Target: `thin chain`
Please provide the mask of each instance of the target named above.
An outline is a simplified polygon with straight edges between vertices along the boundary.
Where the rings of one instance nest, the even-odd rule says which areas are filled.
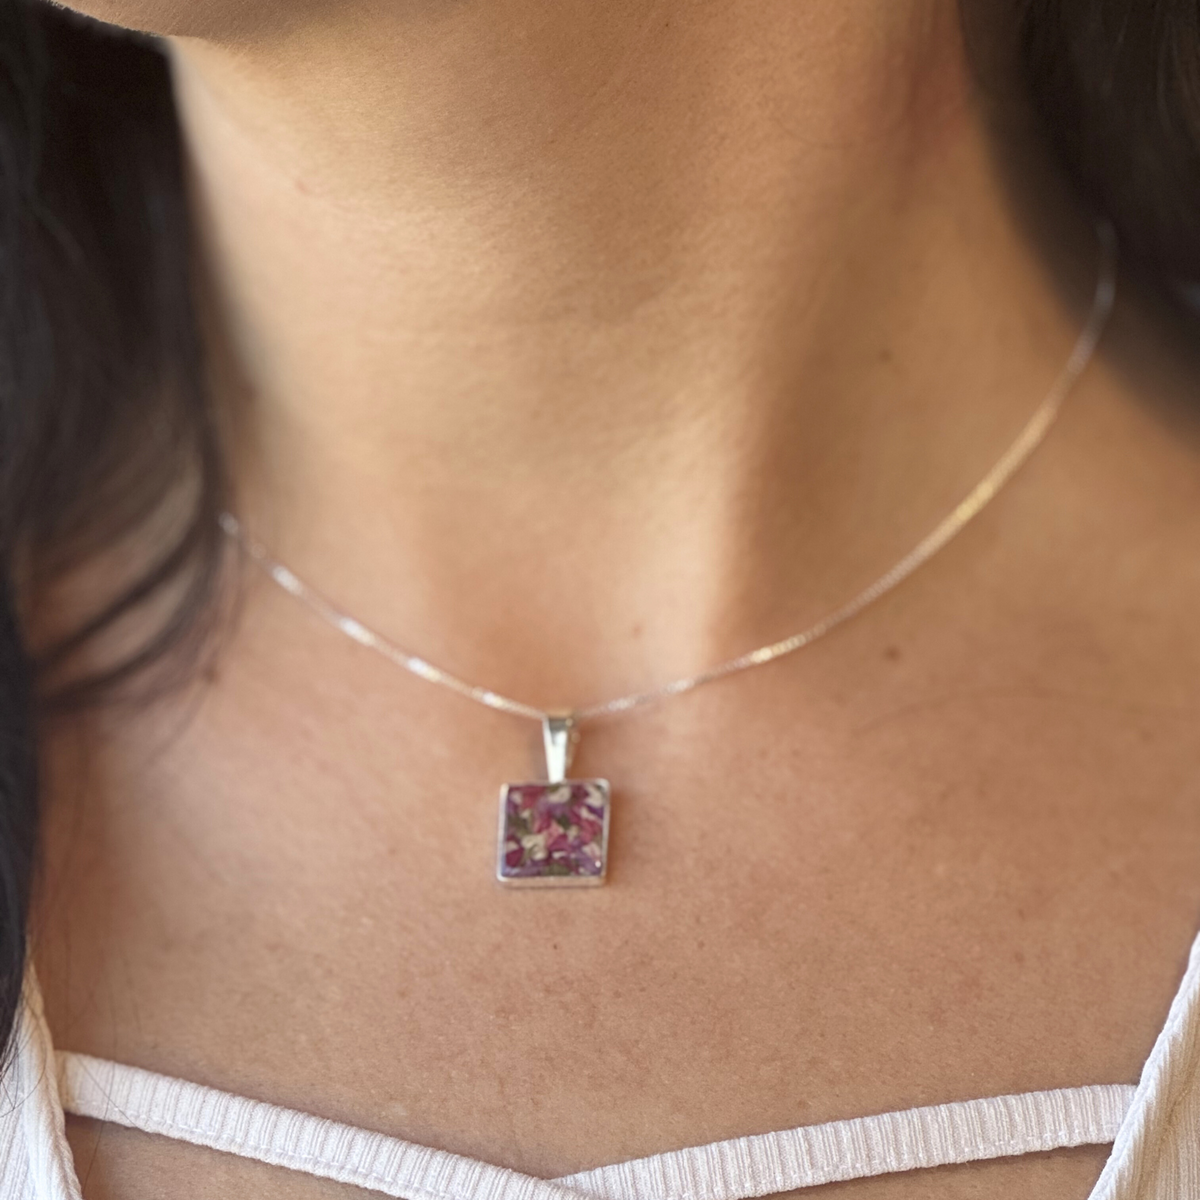
[[[1043,442],[1065,399],[1093,356],[1113,306],[1116,286],[1116,241],[1111,225],[1100,224],[1100,268],[1091,311],[1068,360],[1035,412],[1012,444],[969,494],[898,563],[843,605],[803,631],[695,674],[654,688],[576,710],[571,715],[575,723],[629,711],[677,695],[738,672],[769,663],[809,645],[848,620],[899,585],[940,550],[982,510]],[[445,687],[489,708],[542,722],[552,715],[534,706],[472,684],[408,652],[337,608],[277,560],[229,512],[220,516],[221,527],[280,586],[344,634],[420,678]]]

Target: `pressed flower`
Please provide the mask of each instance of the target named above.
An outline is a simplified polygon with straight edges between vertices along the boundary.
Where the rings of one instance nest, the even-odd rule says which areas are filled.
[[[501,878],[570,877],[597,879],[603,875],[603,849],[608,799],[607,784],[583,780],[550,784],[536,783],[508,785],[503,796],[503,851],[500,868]]]

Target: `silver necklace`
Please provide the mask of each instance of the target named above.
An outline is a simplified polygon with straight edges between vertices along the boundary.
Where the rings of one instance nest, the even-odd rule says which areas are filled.
[[[847,602],[802,631],[692,675],[650,689],[571,711],[551,712],[467,682],[405,650],[336,607],[276,559],[228,512],[220,516],[221,527],[276,583],[341,632],[422,679],[440,685],[489,708],[541,722],[547,779],[543,781],[504,784],[501,789],[496,874],[501,883],[516,886],[574,886],[603,884],[606,875],[611,792],[607,779],[567,779],[581,723],[630,711],[754,667],[765,665],[813,643],[895,588],[960,532],[989,502],[1043,442],[1067,396],[1092,357],[1115,301],[1117,245],[1110,225],[1100,225],[1100,268],[1090,313],[1068,359],[1047,394],[1013,442],[963,500],[903,558]]]

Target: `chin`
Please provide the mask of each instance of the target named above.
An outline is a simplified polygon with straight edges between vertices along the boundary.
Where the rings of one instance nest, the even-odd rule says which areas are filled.
[[[220,41],[235,41],[283,27],[295,19],[299,10],[333,6],[339,0],[52,0],[56,5],[111,25],[161,36],[191,37]]]

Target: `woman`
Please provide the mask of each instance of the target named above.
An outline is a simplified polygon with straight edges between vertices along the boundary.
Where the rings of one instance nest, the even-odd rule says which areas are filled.
[[[5,638],[7,1010],[18,1022],[9,1057],[3,1195],[93,1199],[402,1195],[741,1197],[812,1186],[839,1198],[1200,1196],[1188,948],[1200,924],[1198,442],[1187,282],[1200,277],[1196,196],[1200,29],[1186,0],[953,3],[949,0],[400,3],[386,0],[86,0],[71,7],[156,41],[13,0],[4,11],[5,551],[15,615]],[[797,1132],[551,1184],[604,1164],[781,1129]],[[1112,229],[1123,256],[1121,294],[1094,358],[1111,297]],[[689,687],[706,669],[766,646],[720,679]],[[503,888],[503,881],[606,882],[602,887]]]

